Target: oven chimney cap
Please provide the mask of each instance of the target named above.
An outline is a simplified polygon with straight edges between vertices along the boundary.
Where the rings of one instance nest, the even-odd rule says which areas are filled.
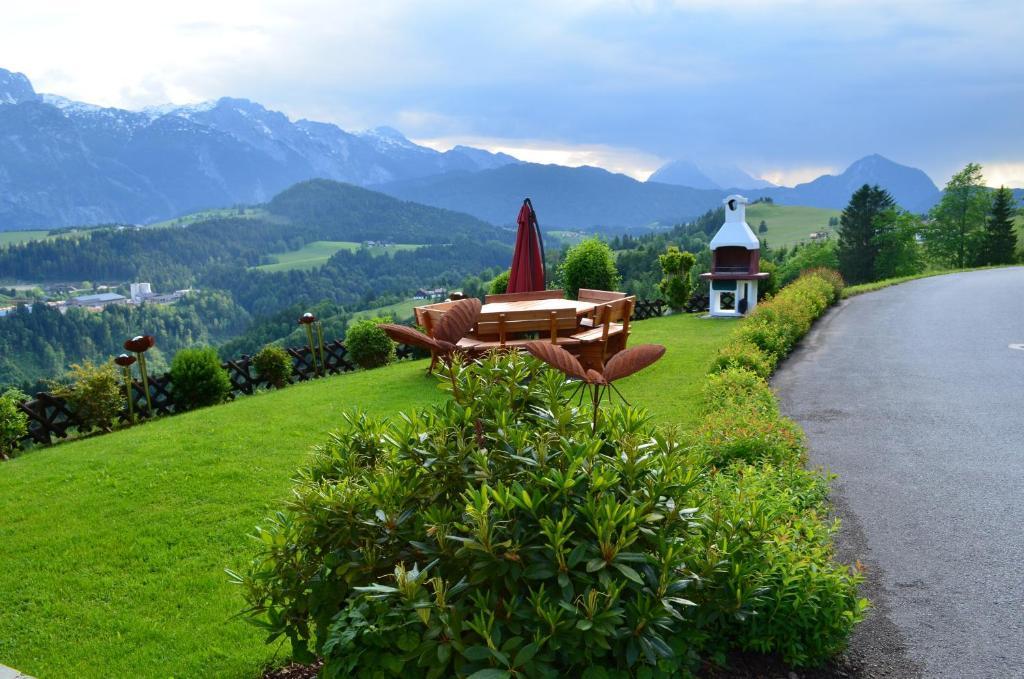
[[[725,212],[725,222],[711,241],[710,246],[712,250],[722,247],[743,247],[749,250],[760,250],[760,242],[745,221],[745,208],[748,203],[748,198],[738,194],[733,194],[723,200]]]

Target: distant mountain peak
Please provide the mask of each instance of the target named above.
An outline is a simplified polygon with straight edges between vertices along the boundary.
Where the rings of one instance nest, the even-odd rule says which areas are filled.
[[[0,105],[22,103],[28,101],[39,101],[40,97],[35,91],[28,77],[21,73],[0,68]]]
[[[735,165],[711,164],[703,163],[699,165],[691,160],[675,160],[665,164],[649,177],[648,181],[664,183],[702,189],[758,189],[773,187],[773,183],[752,176]]]

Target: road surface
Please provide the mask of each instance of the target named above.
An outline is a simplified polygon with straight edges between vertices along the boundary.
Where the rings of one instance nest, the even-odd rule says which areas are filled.
[[[839,539],[840,558],[858,559],[867,567],[867,592],[876,608],[854,636],[849,654],[867,677],[1024,677],[1024,267],[963,273],[923,279],[849,299],[823,317],[773,378],[785,414],[799,422],[808,434],[810,464],[838,474],[832,496],[843,524]]]

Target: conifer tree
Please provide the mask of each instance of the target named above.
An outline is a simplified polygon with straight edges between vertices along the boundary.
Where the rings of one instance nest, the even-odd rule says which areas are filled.
[[[992,207],[987,220],[981,250],[981,254],[978,263],[983,265],[1012,263],[1016,261],[1017,235],[1014,229],[1015,206],[1012,190],[1002,187],[994,193]]]
[[[856,284],[875,280],[875,264],[878,254],[877,228],[876,223],[878,216],[895,205],[891,195],[880,187],[865,184],[851,196],[851,200],[841,215],[838,232],[839,237],[838,250],[840,272],[848,283]]]

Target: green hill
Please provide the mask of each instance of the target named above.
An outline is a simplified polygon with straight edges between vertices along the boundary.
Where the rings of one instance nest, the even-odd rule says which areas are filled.
[[[249,534],[288,493],[296,469],[309,450],[339,424],[342,410],[356,406],[376,414],[391,414],[442,398],[436,379],[424,377],[425,360],[305,383],[113,433],[27,453],[0,465],[0,651],[1,661],[37,677],[256,677],[262,665],[285,655],[289,649],[264,645],[262,631],[235,616],[243,606],[242,597],[223,570],[242,568],[255,549]],[[734,327],[732,322],[674,316],[637,323],[631,343],[658,342],[669,347],[665,358],[655,366],[618,384],[629,401],[648,407],[659,421],[692,427],[701,380],[712,356]]]
[[[834,235],[836,228],[828,226],[829,218],[841,216],[840,210],[800,206],[787,206],[764,203],[757,203],[748,206],[746,212],[746,221],[759,238],[766,239],[770,247],[775,248],[784,246],[789,247],[800,242],[809,242],[811,232],[826,231]],[[767,233],[758,233],[758,226],[763,219],[768,227]]]

